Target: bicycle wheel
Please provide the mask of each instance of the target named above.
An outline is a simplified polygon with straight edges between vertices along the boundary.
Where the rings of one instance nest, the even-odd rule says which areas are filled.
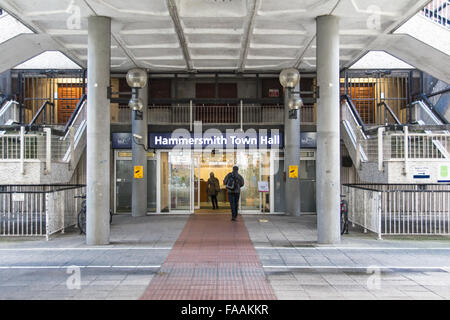
[[[77,220],[78,224],[78,228],[80,229],[80,233],[82,234],[86,234],[86,211],[83,209],[82,208],[78,214]]]

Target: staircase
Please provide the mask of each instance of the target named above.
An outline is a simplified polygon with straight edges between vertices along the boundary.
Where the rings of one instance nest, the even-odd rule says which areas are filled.
[[[368,125],[363,122],[349,96],[343,96],[341,107],[341,137],[348,151],[361,180],[367,183],[397,184],[402,183],[450,183],[450,136],[447,126],[421,100],[413,103],[413,115],[416,124],[402,124],[386,103],[382,103],[386,114],[391,116],[383,118],[387,122],[383,125]]]
[[[82,155],[86,150],[86,96],[82,96],[71,118],[62,130],[56,127],[48,126],[41,126],[36,129],[31,123],[26,126],[11,126],[11,130],[0,132],[0,161],[1,165],[0,176],[1,183],[14,185],[23,184],[64,184],[70,182]]]

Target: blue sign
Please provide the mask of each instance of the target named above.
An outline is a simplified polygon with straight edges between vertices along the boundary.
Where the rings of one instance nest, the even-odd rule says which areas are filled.
[[[112,148],[115,149],[131,149],[132,147],[132,137],[131,133],[127,132],[128,133],[112,133]]]
[[[173,149],[174,147],[191,148],[203,148],[210,147],[223,149],[248,148],[283,148],[283,133],[273,133],[264,134],[253,132],[239,133],[233,132],[226,133],[208,133],[206,132],[202,134],[188,133],[181,133],[177,134],[173,133],[149,133],[149,148],[154,149]]]
[[[300,141],[301,148],[317,148],[317,133],[315,132],[301,132],[301,143]]]
[[[232,132],[234,133],[223,133],[217,134],[207,133],[197,136],[193,133],[178,134],[166,133],[149,133],[148,138],[148,148],[155,149],[173,149],[175,146],[189,148],[204,148],[208,147],[223,148],[277,148],[282,149],[284,146],[284,136],[283,132],[275,133],[268,132],[267,134],[257,133],[253,134]],[[113,149],[132,149],[132,134],[128,132],[126,133],[112,133],[112,145]],[[301,132],[301,148],[317,148],[317,132]]]

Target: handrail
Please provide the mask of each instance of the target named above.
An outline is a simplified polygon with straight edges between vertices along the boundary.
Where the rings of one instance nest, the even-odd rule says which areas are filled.
[[[346,100],[348,104],[350,109],[359,125],[363,130],[365,132],[367,129],[366,124],[365,126],[364,122],[360,116],[360,115],[352,101],[350,97],[346,94],[345,94],[341,96],[341,100]]]
[[[379,105],[376,106],[381,107],[379,106],[384,105],[386,109],[387,109],[389,113],[392,117],[394,119],[395,123],[400,125],[401,123],[401,122],[397,117],[393,111],[388,104],[384,101],[381,102],[377,104]]]
[[[2,107],[5,102],[6,101],[12,97],[4,94],[0,94],[0,108]]]
[[[28,127],[33,127],[38,118],[44,110],[48,104],[49,105],[54,106],[54,104],[53,103],[49,101],[45,101],[39,109],[37,113],[34,116],[28,125]]]
[[[445,89],[429,94],[426,95],[427,98],[430,98],[437,95],[445,94],[450,92],[450,86]]]
[[[432,111],[435,116],[439,118],[440,121],[444,124],[449,124],[449,122],[440,114],[441,113],[436,110],[434,105],[425,94],[422,93],[418,95],[418,98],[423,101],[426,106]]]
[[[70,117],[65,126],[63,130],[64,133],[67,133],[69,129],[76,117],[83,104],[87,97],[86,94],[83,94],[78,102],[76,107],[72,113],[71,117]]]

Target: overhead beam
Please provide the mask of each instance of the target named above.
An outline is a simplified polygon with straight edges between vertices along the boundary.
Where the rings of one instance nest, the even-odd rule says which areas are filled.
[[[49,35],[41,34],[22,34],[0,44],[0,73],[2,73],[13,68],[18,65],[46,51],[53,50],[59,50],[59,47],[54,43]]]
[[[450,84],[450,70],[448,67],[450,64],[450,56],[439,50],[424,43],[409,35],[399,34],[389,34],[378,38],[370,47],[371,50],[380,50],[385,51],[399,59],[431,75],[436,78]],[[411,48],[415,48],[412,51]]]
[[[0,7],[6,11],[18,21],[27,27],[31,30],[37,35],[48,36],[43,28],[39,27],[36,23],[33,22],[31,18],[25,19],[23,16],[23,12],[20,11],[15,3],[9,0],[0,0]],[[77,56],[67,49],[61,41],[50,36],[52,43],[53,50],[57,50],[63,53],[77,64],[86,69],[86,63],[80,60]]]
[[[261,4],[261,0],[255,0],[257,1],[253,1],[253,4],[249,12],[248,17],[243,34],[243,38],[241,54],[239,60],[239,64],[238,71],[242,73],[245,68],[245,66],[248,54],[250,43],[250,38],[254,28],[254,22],[257,12],[257,8],[259,9]]]
[[[167,0],[167,4],[169,11],[171,17],[174,24],[175,28],[179,41],[180,45],[182,49],[187,68],[188,71],[192,71],[193,67],[192,62],[187,44],[181,23],[178,13],[178,10],[174,1],[175,0]]]

